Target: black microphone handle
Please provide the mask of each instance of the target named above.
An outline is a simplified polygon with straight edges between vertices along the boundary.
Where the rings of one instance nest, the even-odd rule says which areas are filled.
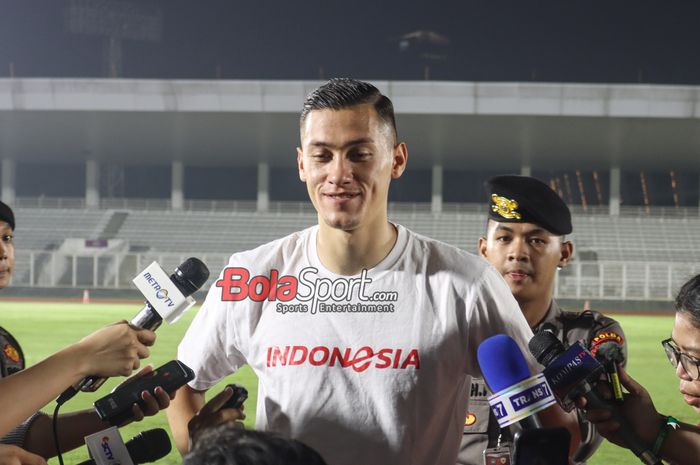
[[[624,442],[630,449],[641,461],[647,465],[663,465],[661,461],[652,453],[649,446],[643,443],[641,439],[637,436],[629,423],[615,406],[602,400],[596,393],[588,382],[585,382],[580,385],[580,394],[585,397],[590,408],[610,411],[612,419],[620,424],[618,433]]]
[[[541,429],[542,426],[536,414],[533,414],[525,418],[524,418],[518,422],[523,429]]]

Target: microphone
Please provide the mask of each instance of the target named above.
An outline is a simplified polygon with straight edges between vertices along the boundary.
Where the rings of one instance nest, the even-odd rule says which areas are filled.
[[[589,349],[592,355],[604,366],[608,381],[613,390],[614,398],[617,403],[622,403],[623,399],[622,385],[619,379],[618,365],[624,362],[624,356],[622,348],[623,337],[611,330],[603,330],[591,339]]]
[[[153,462],[162,458],[169,454],[172,448],[170,440],[166,431],[160,428],[143,431],[133,438],[126,442],[125,447],[131,462],[135,465]],[[114,458],[111,450],[107,451],[104,445],[104,438],[101,438],[102,443],[98,445],[98,453],[93,455],[97,459],[89,459],[79,463],[78,465],[100,465],[113,463]],[[86,438],[89,450],[91,445],[88,441],[93,435]],[[101,435],[101,432],[95,435]],[[104,453],[105,457],[101,457]]]
[[[161,325],[164,318],[170,322],[176,320],[183,312],[194,304],[194,299],[187,299],[205,283],[209,277],[209,270],[201,260],[191,257],[176,268],[169,278],[155,261],[133,280],[147,298],[145,305],[141,310],[129,323],[134,326],[154,331]],[[107,379],[94,376],[90,376],[85,378],[74,387],[69,389],[78,389],[84,392],[95,392]]]
[[[596,352],[590,351],[603,366],[604,366],[608,381],[613,390],[614,400],[618,403],[622,403],[624,399],[623,394],[622,387],[619,376],[618,365],[624,361],[624,358],[621,346],[614,342],[605,342],[594,348]]]
[[[488,401],[500,427],[504,427],[519,422],[524,429],[542,428],[535,413],[554,404],[556,400],[548,383],[543,374],[531,376],[528,366],[522,353],[514,340],[507,335],[499,334],[485,340],[478,346],[477,357],[484,379],[495,394],[489,397]]]
[[[528,346],[532,354],[545,368],[543,373],[549,382],[556,398],[565,410],[571,411],[575,399],[581,396],[585,397],[590,407],[594,409],[602,409],[610,412],[612,419],[620,424],[619,433],[622,439],[641,461],[648,465],[661,465],[660,461],[651,451],[648,445],[644,444],[633,431],[630,425],[615,406],[602,400],[593,389],[592,384],[598,381],[604,370],[603,366],[578,342],[565,349],[562,343],[551,333],[544,331],[537,333],[529,342]]]

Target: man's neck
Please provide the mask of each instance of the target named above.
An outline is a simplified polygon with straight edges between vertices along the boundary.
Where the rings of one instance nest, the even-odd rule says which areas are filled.
[[[524,315],[529,326],[533,329],[539,325],[545,317],[550,307],[552,300],[551,296],[545,299],[538,299],[527,301],[517,301]]]
[[[389,253],[396,242],[398,233],[395,226],[387,221],[381,226],[370,228],[360,228],[350,231],[345,231],[329,227],[321,222],[317,238],[317,250],[319,258],[327,269],[336,274],[349,276],[358,274],[364,269],[372,268],[382,261]]]

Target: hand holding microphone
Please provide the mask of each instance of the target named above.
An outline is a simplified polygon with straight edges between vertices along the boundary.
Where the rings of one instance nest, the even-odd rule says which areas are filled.
[[[644,463],[648,465],[657,465],[661,463],[651,451],[650,445],[639,438],[615,405],[601,399],[593,387],[604,371],[603,366],[579,343],[572,344],[567,350],[563,345],[554,335],[546,331],[540,331],[530,341],[528,345],[532,354],[545,368],[544,373],[548,380],[557,399],[564,408],[568,409],[573,408],[574,402],[581,397],[585,398],[589,407],[608,411],[611,419],[620,424],[619,433],[621,438],[625,445]]]
[[[191,257],[181,264],[169,277],[163,271],[158,264],[154,262],[135,278],[134,282],[146,297],[145,305],[129,324],[142,330],[154,331],[162,324],[163,320],[171,322],[176,320],[189,308],[196,303],[190,296],[206,282],[209,276],[209,270],[201,260]],[[106,381],[106,377],[93,373],[75,386],[75,390],[79,389],[86,392],[94,392]],[[66,391],[60,400],[67,398],[74,395]],[[145,339],[151,337],[146,333],[142,333]],[[136,369],[138,365],[137,361],[132,369]]]
[[[142,391],[140,395],[140,402],[133,404],[127,421],[118,426],[123,426],[129,423],[141,421],[148,416],[152,416],[169,407],[171,401],[175,395],[175,391],[168,392],[162,386],[157,386],[152,393],[147,390]],[[120,384],[115,390],[126,387],[131,383],[151,374],[154,370],[152,365],[147,365],[143,369]]]
[[[95,375],[105,377],[130,375],[132,371],[139,368],[140,360],[148,357],[150,353],[148,347],[153,345],[156,339],[156,334],[152,331],[131,326],[125,320],[105,327],[89,335],[76,344],[75,348],[76,354],[76,362],[84,376]]]
[[[664,416],[658,413],[647,390],[629,376],[623,368],[619,368],[619,379],[628,392],[624,397],[624,401],[619,408],[620,415],[633,427],[635,432],[641,440],[647,443],[653,442],[656,435],[665,420]],[[620,429],[623,425],[614,416],[610,410],[594,408],[586,398],[579,398],[576,404],[581,408],[586,409],[585,414],[586,418],[594,424],[603,437],[616,444],[623,447],[629,447],[620,433]],[[604,399],[612,398],[614,394],[604,389],[598,389]]]
[[[230,401],[240,393],[235,392],[241,387],[234,385],[228,385],[225,389],[212,398],[192,417],[188,423],[188,430],[190,439],[194,444],[198,436],[205,429],[229,422],[237,422],[246,418],[243,408],[242,401],[238,402],[234,405],[230,405]]]

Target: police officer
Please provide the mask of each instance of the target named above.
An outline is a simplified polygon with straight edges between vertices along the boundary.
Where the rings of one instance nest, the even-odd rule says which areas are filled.
[[[523,176],[497,176],[487,182],[489,204],[487,234],[479,239],[478,247],[480,255],[491,263],[501,274],[511,289],[534,333],[543,330],[552,331],[567,347],[574,342],[581,342],[594,353],[603,345],[617,355],[616,361],[624,365],[627,353],[624,334],[618,322],[595,311],[571,312],[563,311],[553,298],[556,272],[570,264],[573,254],[573,244],[565,238],[572,232],[571,214],[566,204],[550,187],[535,178]],[[474,465],[484,463],[488,465],[499,463],[499,459],[510,455],[511,435],[509,429],[500,430],[488,406],[487,397],[491,394],[482,379],[473,379],[471,389],[471,399],[464,427],[464,433],[458,463]],[[574,463],[584,464],[603,440],[590,422],[577,412],[582,441],[574,456]]]

